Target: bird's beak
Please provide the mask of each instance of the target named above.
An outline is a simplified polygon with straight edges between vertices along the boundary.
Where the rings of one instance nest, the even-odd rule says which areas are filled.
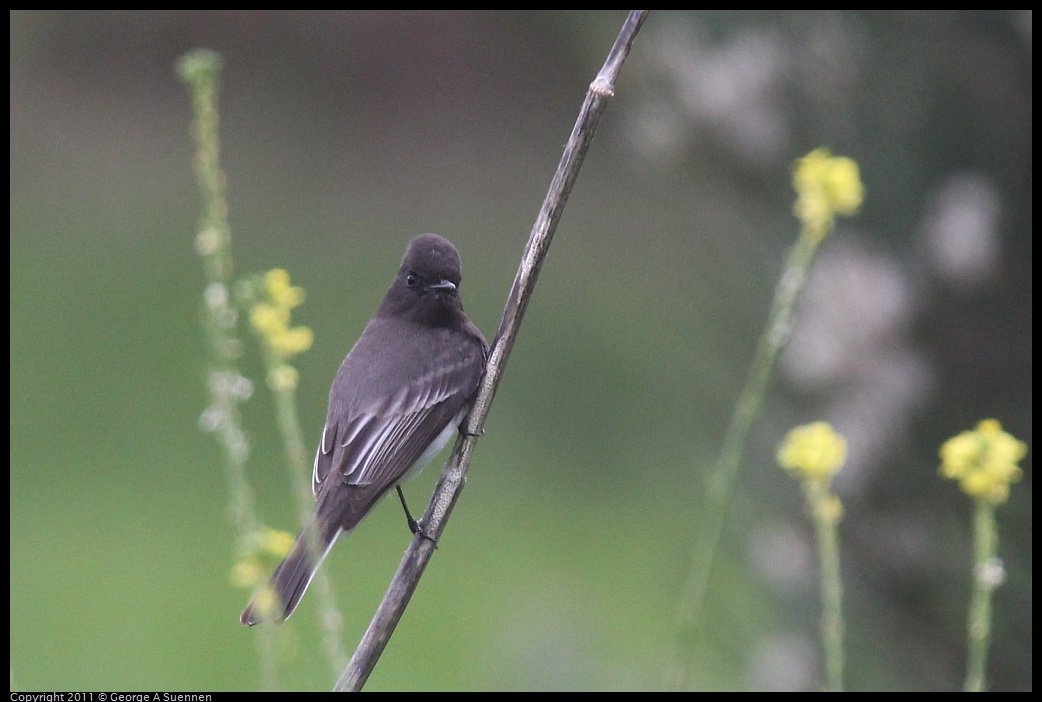
[[[448,280],[442,280],[437,283],[431,284],[427,288],[431,290],[451,292],[450,293],[457,291],[457,286],[452,282]]]

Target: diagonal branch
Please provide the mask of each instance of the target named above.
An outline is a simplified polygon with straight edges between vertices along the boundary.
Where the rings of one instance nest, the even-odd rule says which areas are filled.
[[[600,117],[613,94],[615,81],[635,37],[650,11],[631,11],[602,68],[590,86],[552,182],[532,229],[495,338],[491,347],[488,363],[472,409],[461,427],[461,432],[448,463],[441,476],[423,520],[425,532],[435,541],[439,538],[464,485],[475,446],[481,433],[543,263],[570,192],[575,182]],[[402,615],[435,548],[433,540],[417,535],[410,544],[381,604],[347,667],[334,687],[336,691],[360,690],[368,678]]]

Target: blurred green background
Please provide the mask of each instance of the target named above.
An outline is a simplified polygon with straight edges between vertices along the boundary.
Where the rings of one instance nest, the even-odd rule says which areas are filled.
[[[849,437],[851,459],[835,485],[847,508],[841,527],[850,688],[957,690],[964,676],[966,607],[970,590],[970,501],[936,474],[942,441],[990,416],[1031,444],[1032,12],[975,12],[653,13],[637,40],[563,218],[459,502],[430,567],[366,689],[659,689],[675,642],[677,602],[699,521],[704,475],[719,445],[797,225],[791,216],[790,163],[819,144],[860,161],[867,203],[823,247],[775,384],[755,430],[709,592],[707,627],[692,664],[701,689],[816,689],[821,679],[815,546],[798,485],[774,466],[773,449],[790,426],[824,418]],[[253,689],[261,686],[254,632],[237,624],[247,594],[229,585],[234,546],[221,453],[196,423],[207,402],[205,345],[199,318],[203,277],[192,245],[200,204],[190,167],[190,103],[172,68],[182,53],[203,46],[222,53],[221,134],[238,274],[284,266],[308,295],[294,320],[315,330],[314,349],[300,358],[299,406],[309,442],[318,439],[332,375],[389,284],[409,237],[427,230],[448,236],[463,254],[466,311],[492,337],[527,236],[582,99],[624,19],[625,12],[11,12],[11,689]],[[1008,581],[996,594],[989,682],[997,690],[1032,688],[1031,453],[1021,482],[997,514]],[[344,647],[353,651],[409,540],[398,506],[389,499],[326,560],[345,619]],[[294,532],[296,515],[267,392],[260,383],[244,412],[253,447],[249,470],[267,523]],[[309,598],[278,633],[284,687],[329,690],[335,677],[318,650],[314,602]],[[406,490],[419,509],[434,486],[434,466]],[[243,369],[260,378],[255,352]]]

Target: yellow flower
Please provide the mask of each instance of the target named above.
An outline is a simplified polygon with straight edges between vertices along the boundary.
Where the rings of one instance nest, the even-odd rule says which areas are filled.
[[[848,216],[856,213],[863,202],[863,189],[857,162],[847,157],[833,157],[827,148],[818,148],[797,161],[794,167],[793,185],[798,195],[793,214],[804,224],[804,231],[809,235],[821,240],[832,227],[836,214]]]
[[[291,391],[297,388],[299,380],[299,374],[297,370],[288,364],[283,363],[271,369],[268,375],[268,382],[269,386],[272,390],[279,391],[287,390]]]
[[[231,575],[232,584],[236,587],[245,588],[254,588],[262,579],[264,574],[258,562],[253,557],[247,557],[235,563]]]
[[[791,429],[776,452],[779,465],[791,473],[809,479],[827,482],[842,466],[846,459],[847,448],[845,438],[834,430],[827,422],[816,422]]]
[[[843,515],[843,507],[841,501],[837,496],[830,494],[824,494],[814,507],[817,519],[829,524],[837,524],[841,519]]]
[[[291,286],[289,274],[283,269],[276,268],[265,273],[259,293],[267,300],[254,303],[250,309],[250,321],[255,331],[260,335],[267,347],[281,359],[286,359],[303,352],[311,347],[313,340],[312,331],[307,327],[301,326],[290,328],[291,309],[303,303],[305,294],[303,288]]]
[[[251,589],[255,588],[266,579],[269,570],[260,562],[268,559],[260,558],[263,553],[279,559],[284,558],[295,542],[294,536],[290,533],[266,527],[262,527],[256,530],[252,535],[249,546],[249,552],[241,557],[234,565],[230,577],[233,586]]]
[[[273,269],[265,275],[265,286],[269,299],[277,306],[289,309],[299,306],[304,301],[305,293],[303,288],[290,285],[290,275],[283,269]]]
[[[266,289],[269,293],[289,287],[290,277],[286,269],[276,268],[266,272],[264,280]]]
[[[250,310],[250,318],[251,324],[256,331],[267,338],[285,331],[291,315],[287,309],[271,304],[262,302],[254,305]]]
[[[313,333],[307,326],[300,326],[290,329],[286,329],[268,337],[268,344],[283,358],[289,358],[310,349],[313,340]]]
[[[253,601],[254,612],[262,618],[270,618],[278,611],[281,605],[279,596],[270,584],[265,586],[255,594]]]
[[[287,532],[275,529],[267,528],[262,535],[261,542],[261,547],[267,552],[279,558],[283,558],[291,549],[295,541],[295,537],[291,534]]]
[[[985,500],[997,505],[1006,501],[1009,493],[1009,485],[1021,478],[1022,472],[1017,463],[1027,454],[1027,445],[1002,430],[1001,424],[995,419],[985,419],[979,423],[975,430],[963,432],[945,442],[941,447],[939,453],[941,460],[940,472],[944,477],[959,481],[962,490],[976,499]]]

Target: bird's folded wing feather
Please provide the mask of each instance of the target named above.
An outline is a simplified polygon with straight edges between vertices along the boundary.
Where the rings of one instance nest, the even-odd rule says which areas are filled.
[[[363,408],[349,407],[328,417],[314,463],[313,488],[317,496],[321,484],[333,476],[350,485],[372,487],[381,492],[401,478],[432,442],[458,414],[476,387],[480,373],[480,364],[475,364],[472,359],[458,359],[455,363],[433,363],[429,372],[413,379],[394,393],[383,397]]]

